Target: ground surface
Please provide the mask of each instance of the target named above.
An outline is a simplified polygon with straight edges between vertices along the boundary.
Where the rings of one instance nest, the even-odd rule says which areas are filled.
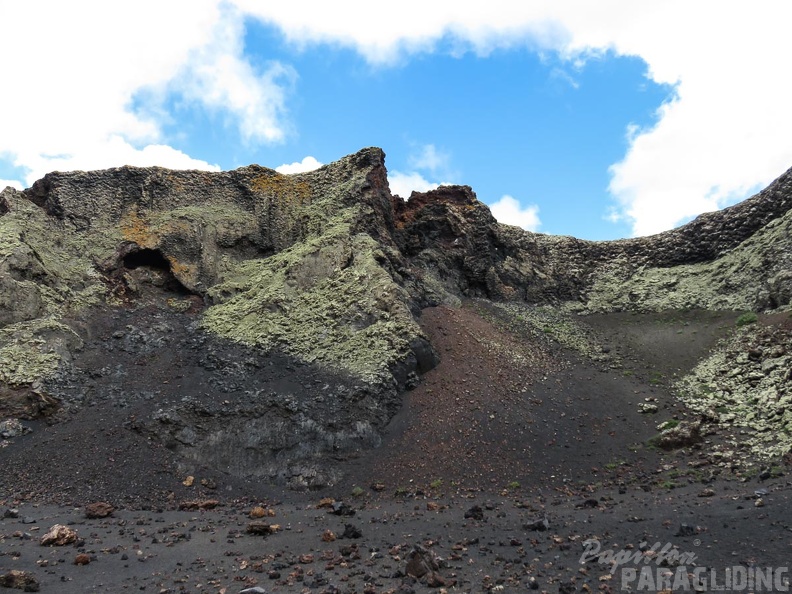
[[[687,414],[669,390],[672,380],[688,371],[734,324],[734,313],[612,314],[579,319],[579,332],[588,337],[587,355],[560,345],[551,334],[503,309],[480,301],[456,309],[441,307],[424,310],[421,323],[443,360],[410,392],[386,432],[382,445],[336,461],[344,479],[324,491],[299,493],[228,475],[188,460],[130,422],[136,410],[177,400],[186,388],[218,379],[203,366],[172,390],[165,388],[153,396],[95,394],[56,425],[41,424],[0,451],[0,573],[17,570],[32,572],[44,592],[239,592],[254,585],[272,592],[347,592],[426,591],[428,582],[451,591],[619,591],[634,569],[650,567],[653,583],[643,583],[643,591],[663,590],[656,574],[676,569],[650,553],[617,567],[581,560],[587,539],[596,539],[601,550],[639,552],[642,542],[697,556],[689,565],[714,570],[716,583],[722,584],[726,567],[786,567],[792,557],[792,487],[787,476],[717,466],[705,455],[706,445],[666,453],[646,446],[660,422]],[[137,345],[131,329],[117,339],[129,345],[113,356],[140,359],[144,374],[159,383],[175,381],[156,349],[172,348],[191,356],[179,339],[178,324],[170,317],[155,322],[174,328],[146,334],[173,336],[170,343]],[[283,374],[258,372],[263,380],[309,391],[328,379],[276,356],[272,364],[292,367]],[[404,576],[414,544],[444,558],[433,575],[416,581]],[[78,532],[78,543],[57,547],[39,546],[40,536],[55,524],[66,524]],[[249,512],[259,504],[276,514],[259,520],[280,526],[269,537],[248,534]],[[103,499],[120,508],[107,519],[85,519],[82,506]],[[326,496],[347,502],[356,515],[336,515],[319,503]],[[219,506],[203,511],[178,508],[215,499]],[[658,406],[654,415],[639,412],[644,402]],[[130,325],[122,312],[116,314],[119,329]],[[80,553],[88,555],[88,565],[73,564]],[[234,381],[220,365],[223,382]]]

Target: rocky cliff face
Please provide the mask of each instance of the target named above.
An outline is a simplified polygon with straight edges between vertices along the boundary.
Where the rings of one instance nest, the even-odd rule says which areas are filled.
[[[452,186],[413,195],[406,201],[389,193],[383,151],[371,147],[308,174],[284,175],[256,165],[221,174],[124,167],[105,171],[50,174],[22,193],[7,187],[0,195],[0,417],[60,416],[101,401],[130,415],[129,428],[152,436],[186,456],[227,467],[240,474],[256,474],[306,487],[334,480],[326,457],[377,444],[380,432],[399,407],[400,393],[438,361],[417,320],[423,307],[473,297],[557,306],[575,313],[688,308],[759,310],[789,308],[792,298],[792,172],[788,172],[760,194],[732,208],[702,216],[684,227],[652,237],[608,242],[592,242],[535,234],[497,223],[468,186]]]
[[[446,187],[424,194],[415,193],[407,203],[397,203],[397,242],[410,263],[432,276],[428,287],[444,288],[448,293],[561,305],[580,312],[688,308],[765,310],[789,306],[792,287],[792,253],[789,249],[792,201],[792,170],[757,195],[733,207],[702,215],[683,227],[649,237],[601,242],[530,233],[511,226],[499,225],[469,187]]]

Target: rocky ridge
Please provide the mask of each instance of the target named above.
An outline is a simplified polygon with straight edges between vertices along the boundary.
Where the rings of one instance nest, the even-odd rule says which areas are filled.
[[[7,187],[0,195],[0,413],[3,418],[59,418],[104,398],[110,407],[135,409],[128,426],[184,456],[223,468],[242,458],[232,472],[266,477],[302,487],[316,487],[336,480],[327,458],[378,444],[381,432],[400,407],[400,395],[439,359],[417,321],[422,308],[473,297],[552,308],[557,314],[702,308],[714,310],[788,311],[792,297],[792,172],[787,172],[762,192],[736,206],[702,216],[681,228],[650,237],[601,243],[536,234],[498,223],[468,186],[448,186],[404,200],[389,193],[383,151],[371,147],[307,174],[285,175],[256,165],[218,174],[128,167],[96,172],[51,173],[22,193]],[[135,379],[134,365],[151,365],[165,353],[156,387]],[[782,404],[786,394],[782,382],[774,397]],[[109,352],[120,358],[114,368],[107,360]]]

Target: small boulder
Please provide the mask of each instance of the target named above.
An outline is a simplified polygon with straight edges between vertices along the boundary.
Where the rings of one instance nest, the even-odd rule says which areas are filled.
[[[64,525],[56,524],[51,527],[48,532],[41,537],[40,544],[43,546],[64,546],[74,543],[77,539],[77,532],[74,530]]]
[[[350,517],[354,516],[356,512],[351,506],[343,502],[339,501],[332,504],[330,513],[334,515]]]
[[[406,575],[419,579],[435,571],[439,570],[439,563],[432,552],[420,545],[415,545],[409,554],[407,565],[405,571]]]
[[[248,534],[260,536],[268,536],[272,534],[276,531],[271,525],[266,522],[255,521],[249,523],[246,529],[246,531]]]
[[[16,589],[26,592],[38,592],[40,588],[39,582],[32,573],[24,571],[12,570],[5,574],[0,574],[0,587]]]
[[[217,499],[203,499],[201,500],[194,500],[184,501],[179,504],[179,509],[184,511],[205,510],[213,509],[221,504]]]
[[[357,527],[351,524],[345,524],[345,528],[343,533],[338,538],[351,539],[357,539],[362,537],[362,531]]]
[[[5,439],[9,439],[23,435],[32,431],[28,427],[24,426],[18,419],[8,419],[0,422],[0,438]]]
[[[249,516],[254,519],[259,519],[265,517],[274,517],[275,515],[274,510],[262,507],[263,506],[256,506],[249,512]]]
[[[466,519],[472,519],[478,521],[482,521],[484,518],[484,513],[482,508],[478,505],[474,505],[469,509],[465,512],[464,517]]]
[[[85,509],[85,516],[89,519],[100,519],[109,517],[116,510],[113,506],[105,502],[96,502],[87,505]]]
[[[524,524],[522,529],[529,531],[538,531],[542,532],[548,530],[550,526],[550,524],[547,518],[541,518]]]
[[[700,423],[694,423],[682,421],[675,427],[662,431],[653,441],[654,445],[665,450],[671,450],[679,448],[688,447],[700,442],[702,439],[700,428]]]

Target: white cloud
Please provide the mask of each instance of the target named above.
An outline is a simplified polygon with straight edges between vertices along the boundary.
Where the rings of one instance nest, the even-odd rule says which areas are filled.
[[[590,56],[606,52],[642,58],[648,65],[647,76],[656,82],[676,85],[677,98],[662,107],[656,127],[633,132],[626,156],[612,167],[611,189],[619,216],[631,222],[635,234],[646,234],[668,228],[697,213],[718,208],[771,181],[792,163],[792,119],[787,108],[792,101],[792,87],[784,74],[792,47],[787,25],[792,15],[792,3],[770,0],[747,5],[736,2],[666,0],[662,2],[625,2],[621,0],[550,0],[526,2],[495,0],[486,3],[432,2],[413,0],[379,5],[376,11],[361,10],[352,0],[323,3],[285,2],[234,1],[245,10],[279,27],[298,46],[320,42],[355,48],[373,64],[396,62],[413,53],[435,51],[442,43],[454,53],[470,49],[484,55],[494,49],[519,46],[560,52],[576,69]]]
[[[287,66],[276,62],[253,65],[244,56],[243,22],[249,16],[277,25],[297,45],[324,43],[354,48],[373,64],[395,63],[419,52],[439,51],[488,53],[496,49],[526,47],[540,52],[557,51],[576,69],[589,57],[607,52],[644,59],[649,79],[676,86],[676,97],[660,109],[656,127],[629,132],[626,156],[612,167],[611,189],[616,205],[615,216],[631,222],[636,235],[660,231],[702,211],[718,208],[763,185],[792,164],[792,118],[788,117],[792,88],[785,75],[792,42],[786,27],[792,16],[792,3],[769,0],[751,3],[668,0],[653,3],[616,0],[538,0],[530,2],[491,0],[486,3],[412,0],[378,5],[376,10],[361,10],[359,2],[348,0],[333,2],[261,2],[257,0],[148,0],[108,2],[76,0],[69,2],[0,2],[0,22],[12,24],[0,36],[0,81],[0,155],[12,155],[13,165],[29,171],[26,183],[54,168],[92,168],[129,164],[214,168],[172,147],[162,131],[170,116],[163,98],[177,94],[182,100],[208,108],[250,143],[279,142],[290,133],[287,111],[289,92],[297,74]],[[410,167],[433,177],[455,177],[443,170],[442,153],[429,144]],[[391,179],[411,178],[416,190],[434,185],[418,174],[393,172]]]
[[[163,3],[156,0],[105,3],[92,0],[75,0],[71,2],[1,2],[0,22],[15,24],[0,36],[0,55],[11,57],[0,62],[0,79],[5,83],[0,99],[0,154],[10,155],[14,166],[28,170],[27,183],[52,169],[91,169],[128,164],[217,169],[170,146],[162,131],[169,114],[160,102],[169,92],[218,112],[240,130],[241,137],[250,142],[270,142],[282,139],[286,129],[284,122],[285,95],[294,73],[276,63],[257,70],[242,56],[242,14],[219,0],[176,0]],[[35,31],[36,42],[31,42],[31,31]],[[146,96],[145,104],[134,101]]]
[[[420,173],[414,172],[405,173],[397,171],[389,171],[388,176],[389,185],[392,194],[407,199],[413,191],[422,192],[426,192],[435,189],[441,184],[429,181],[423,177]]]
[[[10,186],[18,190],[23,190],[24,188],[23,184],[17,180],[10,180],[0,179],[0,192],[7,187]]]
[[[296,72],[290,67],[274,61],[258,72],[243,56],[244,22],[241,14],[236,11],[226,10],[221,13],[208,42],[193,50],[179,77],[172,81],[170,87],[193,102],[201,103],[208,108],[228,113],[235,119],[241,134],[246,140],[256,142],[277,142],[283,140],[286,132],[284,122],[286,109],[285,102],[287,89],[296,77]]]
[[[417,169],[426,170],[436,174],[439,170],[446,169],[449,163],[449,158],[448,154],[438,150],[434,144],[427,144],[420,147],[417,153],[410,155],[409,160],[411,166]]]
[[[529,231],[535,232],[539,229],[541,222],[538,215],[539,209],[538,205],[529,205],[523,208],[518,200],[509,195],[504,195],[502,198],[489,206],[494,217],[501,223],[517,226]]]
[[[451,178],[456,177],[449,170],[450,158],[448,154],[437,149],[434,144],[425,144],[417,147],[407,158],[408,163],[414,170],[406,172],[394,170],[390,171],[388,176],[391,193],[407,199],[413,191],[426,192],[435,189],[441,185],[452,185],[450,181],[436,182],[428,180],[421,171],[434,178]]]
[[[280,165],[274,169],[280,173],[287,174],[291,174],[312,171],[324,165],[312,156],[305,156],[302,161]]]
[[[144,167],[156,165],[173,169],[193,169],[213,171],[220,171],[219,167],[200,160],[194,159],[184,153],[166,145],[150,144],[141,149],[135,148],[119,136],[112,136],[99,146],[93,148],[97,151],[65,156],[33,156],[26,164],[30,172],[26,178],[29,185],[51,171],[64,171],[102,169],[124,165],[128,165]]]

